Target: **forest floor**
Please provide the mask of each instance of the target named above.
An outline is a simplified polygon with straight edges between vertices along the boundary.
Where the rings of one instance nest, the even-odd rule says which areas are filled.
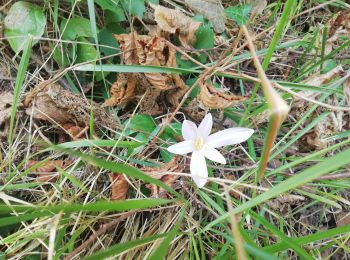
[[[129,259],[350,259],[350,9],[350,5],[347,0],[272,1],[168,0],[0,1],[0,259],[102,259],[111,257]],[[189,120],[198,125],[209,112],[213,116],[213,132],[239,127],[254,129],[254,135],[218,149],[225,159],[226,165],[206,160],[209,177],[204,187],[198,187],[194,181],[191,154],[174,155],[167,148],[188,138],[184,126]],[[203,139],[195,139],[194,148],[202,147]]]

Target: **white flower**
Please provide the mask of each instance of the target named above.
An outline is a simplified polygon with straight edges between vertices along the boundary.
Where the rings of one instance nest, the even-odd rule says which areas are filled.
[[[169,152],[182,155],[189,153],[192,153],[190,167],[191,176],[199,188],[203,187],[207,181],[208,173],[205,158],[218,163],[226,164],[226,160],[223,156],[216,148],[228,145],[238,144],[245,141],[253,134],[254,130],[246,128],[239,127],[226,129],[210,135],[213,123],[211,114],[207,114],[203,120],[197,128],[196,124],[188,120],[185,120],[182,125],[182,134],[185,141],[173,145],[167,148]]]

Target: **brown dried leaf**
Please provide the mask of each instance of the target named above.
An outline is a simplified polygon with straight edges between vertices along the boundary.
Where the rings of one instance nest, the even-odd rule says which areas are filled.
[[[178,175],[169,174],[169,172],[175,171],[180,172],[184,169],[184,165],[178,163],[180,156],[175,156],[170,162],[162,164],[161,166],[156,168],[152,167],[144,167],[140,169],[146,174],[151,176],[152,178],[159,179],[167,185],[167,186],[171,187],[176,181],[179,177]],[[151,196],[154,197],[165,197],[167,196],[164,189],[152,184],[147,184],[146,187],[151,190]]]
[[[13,96],[11,92],[5,92],[0,94],[0,138],[2,137],[6,137],[8,134],[10,123],[10,117],[12,108],[13,100]]]
[[[328,23],[329,29],[329,38],[331,38],[335,36],[337,36],[337,34],[344,34],[349,36],[350,38],[350,11],[348,10],[337,13]]]
[[[305,200],[305,197],[297,195],[290,194],[286,194],[267,202],[268,206],[275,210],[279,210],[280,212],[284,211],[284,210],[287,206],[299,204],[300,202]]]
[[[40,182],[54,182],[58,180],[59,175],[57,172],[57,168],[65,169],[68,166],[73,162],[69,160],[48,160],[42,165],[34,169],[35,170],[31,173],[36,175],[36,180]],[[33,160],[29,160],[27,164],[27,168],[30,168],[39,163],[41,161]]]
[[[172,104],[177,102],[178,96],[174,96],[179,90],[181,94],[187,87],[182,80],[179,75],[175,75],[162,73],[120,73],[116,81],[111,88],[111,98],[106,101],[102,106],[112,106],[123,105],[136,98],[141,99],[140,104],[141,113],[148,113],[154,115],[161,113],[162,109],[158,106],[157,101],[162,92],[166,92],[168,98]],[[132,33],[116,35],[115,37],[119,43],[120,47],[123,52],[122,59],[122,64],[127,64],[148,65],[157,66],[176,67],[176,50],[168,44],[165,39],[158,36],[153,36],[139,35],[135,32]]]
[[[333,141],[327,137],[334,134],[334,133],[349,129],[350,124],[346,118],[346,111],[333,111],[326,117],[317,123],[314,128],[305,135],[303,139],[304,143],[301,143],[301,147],[308,147],[309,149],[316,150],[324,149]],[[307,85],[317,86],[319,87],[331,81],[337,77],[342,75],[345,72],[341,66],[337,66],[337,67],[324,74],[319,74],[319,73],[312,75],[307,79],[302,82]],[[291,114],[296,118],[301,118],[311,105],[308,101],[298,97],[295,97],[295,101],[293,104]],[[305,90],[298,93],[304,97],[316,100],[320,96],[320,92],[316,92],[308,90]],[[320,106],[309,118],[311,119],[304,121],[307,125],[313,118],[317,117],[324,112]],[[337,98],[332,95],[326,100],[326,103],[337,106]],[[346,96],[346,83],[344,83],[344,92]]]
[[[184,14],[179,10],[171,9],[158,5],[150,4],[154,10],[155,20],[160,28],[164,31],[174,34],[176,33],[178,36],[180,41],[183,46],[189,48],[194,44],[196,40],[195,33],[202,22],[198,22]]]
[[[329,20],[326,26],[328,28],[328,32],[327,39],[325,47],[325,53],[326,55],[330,53],[332,51],[336,41],[338,40],[339,36],[344,35],[348,37],[350,37],[350,12],[348,9],[347,11],[343,11],[336,14],[333,18]],[[318,44],[321,45],[323,41],[323,35],[324,31],[323,30],[319,37]]]
[[[47,93],[48,92],[44,91],[39,93],[32,99],[26,98],[24,103],[26,107],[26,113],[34,118],[34,119],[48,121],[52,121],[62,125],[70,120],[70,116],[68,111],[60,109],[58,107],[52,99]],[[52,86],[56,88],[56,85]]]
[[[346,212],[341,212],[337,214],[335,214],[336,222],[338,227],[345,226],[345,225],[349,225],[350,223],[350,214],[349,210],[348,212],[344,211]]]
[[[35,119],[48,121],[60,124],[61,125],[74,122],[76,125],[83,126],[89,125],[91,110],[93,111],[96,126],[101,128],[108,127],[115,129],[119,129],[119,126],[113,117],[109,116],[104,109],[101,108],[99,104],[88,100],[76,93],[63,89],[60,85],[44,81],[32,90],[26,97],[24,103],[26,109],[26,113]]]
[[[185,0],[186,4],[193,10],[198,13],[201,14],[207,19],[212,22],[214,31],[217,33],[221,33],[225,31],[225,21],[226,19],[222,5],[221,0]]]
[[[199,96],[200,101],[208,108],[213,109],[223,109],[239,103],[247,99],[247,97],[237,96],[232,94],[228,94],[221,91],[215,88],[211,85],[203,82],[200,86],[200,91],[201,89]]]
[[[122,105],[123,105],[130,101],[130,100],[134,98],[136,85],[136,78],[135,74],[131,74],[129,75],[125,73],[119,73],[117,79],[117,80],[112,86],[110,90],[111,98],[105,101],[105,103],[101,106],[104,107]]]
[[[251,5],[252,7],[252,14],[254,15],[258,15],[262,13],[267,5],[267,0],[247,0],[246,3]]]
[[[111,184],[111,200],[124,200],[127,198],[129,185],[127,179],[122,174],[110,173],[109,176],[110,176]]]

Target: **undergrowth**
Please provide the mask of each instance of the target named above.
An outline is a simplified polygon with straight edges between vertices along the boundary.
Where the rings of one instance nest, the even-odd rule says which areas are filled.
[[[208,9],[219,8],[209,1],[179,1],[109,0],[3,2],[0,11],[0,173],[0,259],[100,259],[111,257],[128,259],[350,259],[350,119],[349,40],[350,6],[345,0],[275,1],[222,1],[226,16],[224,27],[194,8],[194,2]],[[248,142],[220,149],[227,161],[226,165],[208,163],[209,179],[205,188],[199,189],[190,178],[189,156],[174,156],[165,149],[171,145],[182,140],[181,123],[186,119],[199,123],[207,112],[213,113],[215,131],[237,126],[253,128],[255,132]],[[167,8],[165,15],[177,8],[186,17],[175,15],[171,19],[183,24],[171,33],[162,27],[153,12],[158,4]],[[291,110],[285,116],[276,113],[283,104]],[[271,98],[271,87],[280,94]],[[155,57],[151,56],[152,48],[158,48]]]

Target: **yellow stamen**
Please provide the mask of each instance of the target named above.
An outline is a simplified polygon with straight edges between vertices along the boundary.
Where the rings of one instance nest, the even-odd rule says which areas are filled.
[[[204,145],[204,138],[202,137],[197,137],[199,138],[195,139],[194,143],[194,147],[196,151],[198,151],[202,149]]]

